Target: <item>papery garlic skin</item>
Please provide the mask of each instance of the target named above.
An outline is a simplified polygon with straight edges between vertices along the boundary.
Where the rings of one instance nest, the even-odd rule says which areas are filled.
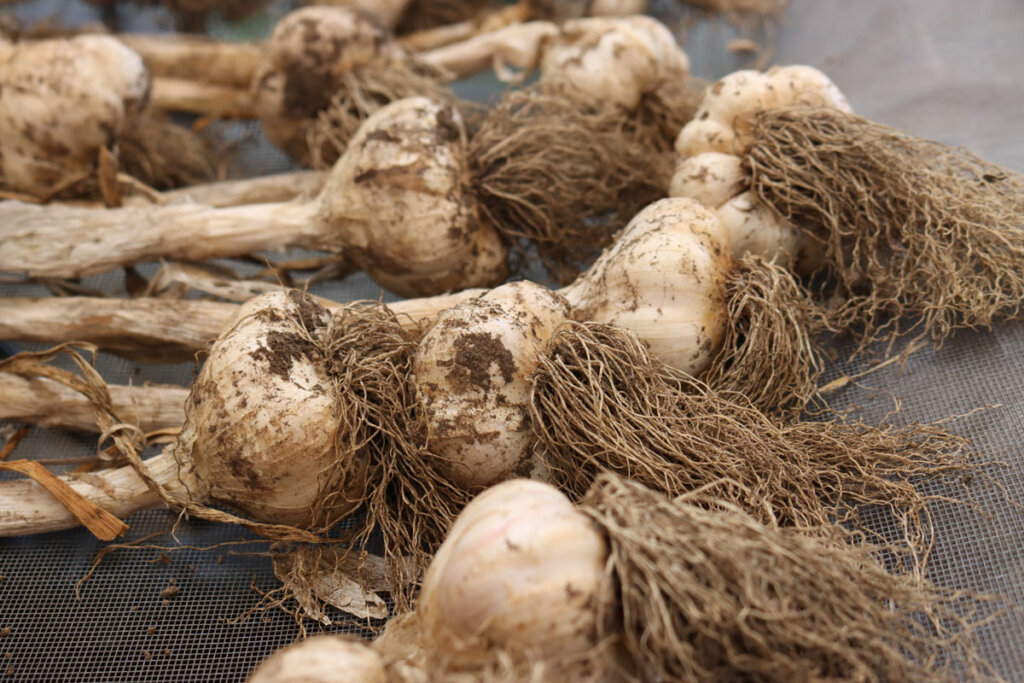
[[[46,195],[63,182],[91,171],[95,167],[101,147],[116,150],[125,125],[145,107],[151,81],[139,55],[111,36],[85,35],[70,39],[27,42],[1,49],[0,88],[0,176],[13,189],[38,196]]]
[[[668,79],[686,79],[689,73],[689,62],[670,31],[655,19],[644,16],[615,17],[595,17],[566,22],[558,35],[544,50],[541,63],[541,82],[566,86],[578,94],[583,101],[596,101],[618,105],[629,111],[636,110],[643,97]]]
[[[387,289],[408,297],[497,284],[507,279],[507,250],[496,230],[484,218],[472,193],[465,127],[459,113],[451,107],[419,97],[400,100],[381,108],[364,122],[332,170],[322,192],[319,214],[326,231],[336,234],[336,247]]]
[[[729,231],[735,257],[740,258],[749,253],[796,268],[803,273],[812,272],[823,264],[821,250],[807,240],[798,226],[791,225],[768,208],[760,205],[747,193],[749,181],[743,167],[743,158],[753,141],[751,128],[756,113],[775,107],[801,104],[832,107],[849,112],[851,108],[844,95],[828,77],[810,66],[773,67],[764,73],[748,70],[734,72],[711,85],[694,119],[682,128],[674,147],[680,156],[668,195],[692,197],[719,211]]]
[[[553,486],[529,480],[513,480],[497,485],[480,494],[462,511],[428,569],[417,605],[426,654],[470,662],[488,647],[516,654],[527,653],[546,662],[583,656],[594,648],[602,614],[611,597],[611,588],[604,574],[608,551],[606,541],[593,523]]]
[[[176,458],[193,463],[196,478],[203,489],[192,497],[223,502],[260,521],[308,527],[313,521],[311,509],[327,481],[325,475],[336,461],[335,437],[338,426],[327,359],[318,346],[327,332],[330,313],[295,290],[259,295],[240,307],[227,331],[215,342],[186,402],[184,427],[175,450]],[[362,495],[364,483],[356,463],[328,513],[339,518],[354,509]]]
[[[380,656],[367,644],[331,635],[321,635],[312,637],[277,651],[257,667],[247,679],[248,683],[385,683],[387,679],[384,664]]]
[[[539,364],[540,353],[557,326],[569,318],[569,305],[561,296],[538,284],[514,281],[442,313],[420,343],[414,361],[413,372],[417,399],[427,424],[427,448],[438,457],[436,467],[461,488],[483,487],[514,474],[529,476],[529,433],[528,411],[531,387],[530,376]]]
[[[345,8],[372,17],[379,26],[392,32],[409,4],[409,0],[312,0],[308,5]]]
[[[632,331],[648,344],[653,354],[668,365],[696,376],[705,367],[721,343],[727,318],[725,280],[732,264],[732,249],[728,235],[718,215],[694,199],[670,198],[653,203],[637,214],[616,240],[584,274],[561,292],[573,307],[573,318],[611,324]]]
[[[264,54],[253,80],[252,95],[263,130],[271,142],[302,163],[308,163],[307,131],[311,120],[325,107],[344,82],[345,76],[358,67],[404,57],[405,53],[391,38],[385,30],[357,12],[341,7],[307,7],[291,12],[279,21],[266,44]]]

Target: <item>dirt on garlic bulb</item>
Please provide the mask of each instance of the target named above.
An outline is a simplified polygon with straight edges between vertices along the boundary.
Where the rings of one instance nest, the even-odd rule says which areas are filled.
[[[307,134],[311,121],[325,108],[353,70],[374,63],[385,64],[408,56],[385,30],[359,13],[336,7],[306,7],[288,14],[276,26],[266,45],[265,53],[253,79],[252,92],[258,115],[268,138],[295,159],[308,163],[309,155]]]
[[[416,393],[427,427],[427,448],[437,459],[437,467],[453,482],[468,489],[487,485],[512,475],[529,476],[532,465],[526,451],[531,437],[528,419],[532,375],[545,343],[558,325],[570,317],[569,305],[562,297],[543,286],[528,282],[514,282],[500,287],[442,313],[420,343],[413,368]]]
[[[66,40],[50,40],[17,44],[0,50],[0,179],[16,191],[38,196],[45,195],[64,182],[94,169],[101,148],[114,149],[127,122],[139,114],[146,104],[150,85],[149,77],[140,56],[111,36],[85,35]]]
[[[760,205],[749,193],[749,177],[742,164],[746,150],[753,142],[751,127],[756,113],[777,107],[799,104],[832,107],[849,113],[850,106],[838,87],[820,71],[808,66],[774,67],[763,73],[749,70],[732,73],[710,86],[694,119],[681,130],[675,145],[679,160],[669,188],[669,195],[693,197],[719,212],[730,233],[734,254],[738,258],[748,253],[757,254],[807,274],[823,265],[821,249],[805,237],[801,228],[788,222],[768,207]]]

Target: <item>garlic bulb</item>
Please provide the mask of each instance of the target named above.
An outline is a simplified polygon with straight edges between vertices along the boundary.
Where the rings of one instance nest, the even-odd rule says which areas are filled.
[[[553,661],[581,657],[593,649],[603,608],[608,603],[612,588],[603,573],[608,551],[604,538],[586,516],[577,511],[564,495],[549,485],[527,480],[513,480],[497,485],[478,496],[462,511],[428,569],[417,605],[426,655],[451,657],[457,662],[470,663],[491,649]]]
[[[667,28],[655,19],[643,15],[621,18],[587,18],[567,22],[554,40],[543,52],[541,64],[541,81],[567,86],[580,94],[584,101],[596,100],[613,103],[631,111],[638,107],[644,95],[654,90],[665,80],[687,78],[689,71],[688,60]]]
[[[309,638],[280,650],[261,663],[247,679],[248,683],[383,683],[387,680],[384,665],[379,655],[365,643],[329,635],[322,635]]]
[[[569,317],[569,307],[563,298],[539,284],[514,281],[442,313],[420,343],[413,367],[417,397],[427,423],[427,445],[430,452],[442,459],[436,465],[452,481],[465,488],[485,486],[513,474],[528,476],[528,469],[530,375],[537,368],[540,351],[556,327]]]
[[[478,204],[472,194],[465,128],[460,115],[450,106],[438,104],[424,98],[408,98],[383,107],[363,124],[330,174],[321,197],[319,220],[338,234],[338,248],[382,285],[403,296],[498,284],[507,277],[507,250],[495,229],[482,218]]]
[[[374,62],[379,63],[401,58],[406,54],[390,37],[386,31],[358,13],[344,8],[328,7],[306,7],[290,13],[279,21],[266,44],[264,55],[252,81],[252,92],[258,116],[270,141],[296,159],[308,161],[307,131],[311,120],[324,108],[352,70]]]
[[[790,224],[767,207],[760,206],[747,191],[749,185],[742,158],[751,143],[751,126],[756,113],[775,107],[802,104],[833,107],[845,111],[851,111],[848,102],[836,86],[822,72],[807,66],[774,67],[765,73],[747,70],[733,73],[710,86],[694,120],[684,127],[677,138],[675,148],[680,157],[669,188],[669,195],[691,197],[719,211],[730,235],[735,257],[739,258],[748,253],[756,254],[789,266],[795,266],[802,272],[812,272],[822,265],[821,249],[804,237],[800,228]]]
[[[261,295],[241,306],[225,334],[214,344],[186,403],[186,420],[174,452],[180,461],[191,462],[200,488],[192,497],[223,502],[258,520],[307,527],[314,521],[311,506],[325,486],[337,486],[335,438],[338,429],[329,366],[325,350],[330,313],[295,290]],[[326,511],[332,519],[345,515],[357,505],[363,491],[366,463],[348,463],[341,494],[332,498],[333,509]]]
[[[36,195],[46,195],[62,183],[94,168],[101,148],[116,148],[127,121],[138,114],[145,106],[149,90],[149,77],[139,56],[112,36],[86,35],[66,40],[27,42],[4,49],[3,67],[0,71],[0,177],[14,189]]]
[[[632,220],[618,238],[584,274],[561,292],[573,307],[573,318],[612,324],[632,331],[648,344],[653,354],[668,365],[695,375],[704,368],[720,344],[724,333],[726,317],[726,276],[732,264],[730,241],[719,216],[693,199],[669,198],[650,204]]]

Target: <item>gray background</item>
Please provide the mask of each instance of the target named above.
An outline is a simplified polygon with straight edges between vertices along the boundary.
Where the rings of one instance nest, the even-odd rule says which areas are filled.
[[[297,636],[289,616],[274,610],[239,624],[225,623],[258,602],[250,583],[266,591],[276,585],[266,558],[245,556],[261,546],[166,553],[160,550],[119,551],[108,556],[77,601],[73,588],[101,546],[83,532],[67,532],[39,538],[0,540],[0,628],[11,626],[11,635],[0,638],[0,680],[237,680],[261,657]],[[774,63],[807,63],[828,72],[862,115],[951,144],[962,145],[995,162],[1024,172],[1024,0],[795,0],[776,31]],[[1024,452],[1020,438],[1024,413],[1024,323],[1013,322],[989,331],[962,331],[940,348],[913,354],[905,366],[878,371],[833,396],[836,404],[871,422],[931,421],[972,413],[948,425],[954,431],[972,439],[982,457],[1006,462],[989,470],[1014,500],[1024,500]],[[996,486],[980,482],[973,487],[981,511],[946,504],[933,507],[940,538],[932,562],[933,579],[946,585],[998,593],[1024,605],[1024,516],[1008,504]],[[730,23],[700,21],[686,29],[685,46],[697,75],[713,79],[747,63],[747,58],[723,49],[738,32]],[[1009,613],[981,632],[985,652],[1004,678],[1024,681],[1024,623],[1018,613]],[[109,382],[190,381],[193,365],[138,367],[104,356],[98,366]],[[87,438],[35,430],[17,452],[19,456],[68,457],[92,453],[95,443]],[[18,4],[12,11],[28,20],[63,11],[69,24],[89,19],[96,11],[85,5],[53,1]],[[209,545],[245,536],[234,528],[192,522],[179,528],[176,538],[184,545]],[[248,173],[267,173],[288,167],[286,159],[255,138],[242,159]],[[339,299],[377,298],[382,292],[359,274],[340,284],[323,285],[316,292]],[[213,22],[214,34],[257,35],[268,31],[282,3],[240,27]],[[133,515],[131,539],[168,527],[174,516],[161,510]],[[127,29],[164,30],[170,25],[159,10],[124,15]],[[461,95],[482,98],[499,91],[493,79],[481,78],[460,86]],[[694,16],[660,0],[654,11],[671,20]],[[175,577],[181,597],[165,606],[158,594]],[[120,285],[120,276],[90,279],[88,284],[112,290]],[[44,293],[40,288],[0,286],[0,295]],[[862,370],[862,361],[839,363],[830,376]],[[359,632],[358,624],[344,623],[334,629]],[[153,541],[168,546],[175,541],[166,535]]]

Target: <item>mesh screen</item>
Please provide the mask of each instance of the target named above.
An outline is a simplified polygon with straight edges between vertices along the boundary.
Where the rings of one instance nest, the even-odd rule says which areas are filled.
[[[78,597],[74,586],[87,573],[104,545],[79,531],[0,541],[0,680],[99,681],[238,680],[271,651],[296,639],[299,630],[290,616],[277,609],[235,620],[259,603],[259,593],[278,586],[264,546],[236,527],[190,521],[146,543],[202,547],[230,544],[210,550],[131,549],[108,553]],[[1019,74],[999,69],[1024,55],[1024,7],[1016,0],[977,0],[965,9],[957,0],[897,1],[794,0],[784,22],[775,27],[775,61],[809,63],[829,71],[862,114],[951,143],[964,144],[993,161],[1024,170],[1024,85]],[[1024,323],[1011,323],[989,332],[961,332],[939,349],[928,348],[912,354],[904,366],[892,366],[867,375],[833,395],[834,404],[872,423],[942,420],[956,415],[949,429],[972,439],[982,457],[1003,462],[987,467],[992,481],[980,478],[971,486],[978,508],[940,503],[931,508],[938,531],[930,567],[934,580],[945,585],[1005,595],[1013,602],[1024,605],[1024,514],[1007,501],[1024,499],[1024,454],[1019,440],[1024,416]],[[697,75],[712,78],[746,64],[747,56],[722,49],[738,32],[730,23],[702,21],[686,25],[687,49]],[[1024,619],[1012,610],[983,628],[981,635],[986,655],[1003,677],[1024,681]],[[109,383],[154,382],[188,384],[196,369],[191,363],[168,366],[139,365],[101,353],[96,366]],[[244,174],[266,174],[290,168],[286,157],[266,143],[255,123],[223,126],[222,135],[245,141],[239,159]],[[35,429],[17,450],[17,456],[51,459],[93,455],[95,438]],[[82,4],[37,0],[12,7],[27,22],[57,14],[69,25],[100,18],[101,10]],[[212,19],[211,33],[239,38],[265,35],[288,3],[278,2],[240,25]],[[392,298],[359,273],[340,283],[318,284],[313,293],[339,300]],[[119,8],[123,30],[167,30],[172,22],[160,9]],[[131,516],[128,541],[170,530],[176,517],[167,511],[147,511]],[[495,80],[483,76],[458,85],[459,95],[481,99],[499,92]],[[122,290],[121,274],[85,279],[85,285],[108,291]],[[862,359],[837,363],[827,379],[863,371],[869,365]],[[44,287],[0,285],[0,295],[47,295]],[[365,635],[361,625],[335,613],[339,621],[327,630]],[[654,3],[655,11],[677,20],[689,16],[668,0]],[[873,519],[880,534],[895,531],[892,521],[879,514]],[[147,277],[156,269],[146,265],[140,269]],[[169,586],[177,587],[177,596],[167,598]],[[10,349],[40,348],[21,344]]]

